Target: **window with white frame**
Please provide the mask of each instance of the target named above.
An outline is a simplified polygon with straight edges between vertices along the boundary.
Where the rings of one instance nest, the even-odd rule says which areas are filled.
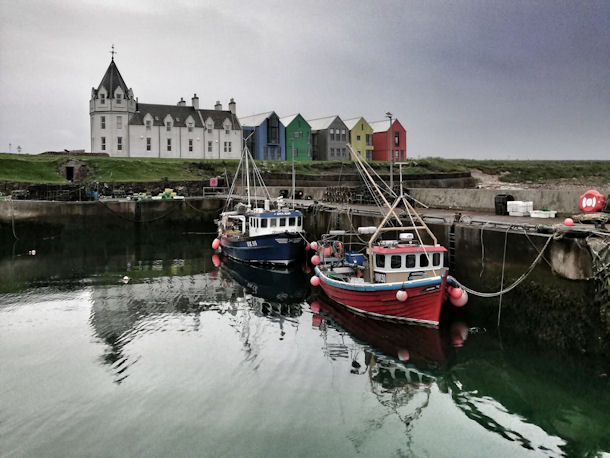
[[[213,143],[212,141],[208,141],[208,146],[207,148],[208,152],[212,152],[213,150]]]
[[[170,152],[172,151],[172,140],[171,138],[167,138],[167,151]]]
[[[330,129],[329,132],[331,142],[332,141],[334,140],[334,129]]]
[[[116,121],[116,125],[117,129],[122,129],[122,116],[117,116]]]
[[[346,141],[347,139],[346,135],[346,131],[347,130],[343,129],[341,131],[341,139],[342,141]]]
[[[100,121],[100,125],[101,129],[105,129],[106,127],[106,118],[105,116],[101,116]]]
[[[101,137],[101,150],[104,151],[106,150],[106,137]]]
[[[190,139],[188,141],[188,148],[189,152],[192,152],[193,150],[193,141],[194,140]]]
[[[146,140],[146,151],[151,151],[152,142],[151,137],[147,137]]]
[[[120,137],[117,137],[117,150],[120,151],[122,150],[123,146],[122,137],[118,136]]]

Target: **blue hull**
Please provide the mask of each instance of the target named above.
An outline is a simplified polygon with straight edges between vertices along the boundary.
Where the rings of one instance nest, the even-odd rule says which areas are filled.
[[[240,261],[252,263],[287,265],[299,261],[304,257],[305,249],[305,244],[303,239],[299,234],[293,233],[285,233],[281,234],[266,235],[255,237],[231,237],[224,235],[220,236],[222,252],[227,256]]]

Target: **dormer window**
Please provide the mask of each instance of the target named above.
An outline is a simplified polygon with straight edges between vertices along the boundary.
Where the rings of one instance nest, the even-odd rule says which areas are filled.
[[[194,123],[190,122],[188,124],[188,132],[192,132],[193,130],[193,124]]]
[[[166,121],[166,131],[171,131],[172,125],[171,121]]]
[[[122,100],[122,95],[121,93],[117,93],[116,96],[116,100],[117,104],[120,104]]]
[[[103,92],[101,95],[100,93],[100,104],[105,104],[105,100],[106,96]]]
[[[151,130],[152,125],[152,121],[150,120],[146,120],[146,130]]]

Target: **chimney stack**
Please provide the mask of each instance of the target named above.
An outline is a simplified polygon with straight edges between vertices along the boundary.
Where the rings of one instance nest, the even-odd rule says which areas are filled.
[[[228,103],[229,109],[234,116],[236,113],[236,104],[233,98],[231,98],[229,104]]]
[[[215,105],[215,110],[221,111],[222,110],[222,106],[220,102],[221,101],[217,101]]]
[[[177,104],[179,106],[186,106],[186,102],[184,100],[182,96],[180,100]]]
[[[192,105],[194,109],[199,109],[199,99],[197,95],[196,96],[196,92],[192,98]]]

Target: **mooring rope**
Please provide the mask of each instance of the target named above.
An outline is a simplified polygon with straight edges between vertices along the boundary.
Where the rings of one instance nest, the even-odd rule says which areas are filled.
[[[553,236],[549,236],[544,246],[536,258],[529,267],[524,274],[523,274],[512,284],[508,287],[497,292],[480,292],[466,286],[462,284],[454,278],[452,276],[452,279],[456,284],[469,293],[479,297],[488,298],[496,297],[509,292],[515,288],[527,278],[534,268],[538,263],[542,257],[547,247],[553,238]]]

